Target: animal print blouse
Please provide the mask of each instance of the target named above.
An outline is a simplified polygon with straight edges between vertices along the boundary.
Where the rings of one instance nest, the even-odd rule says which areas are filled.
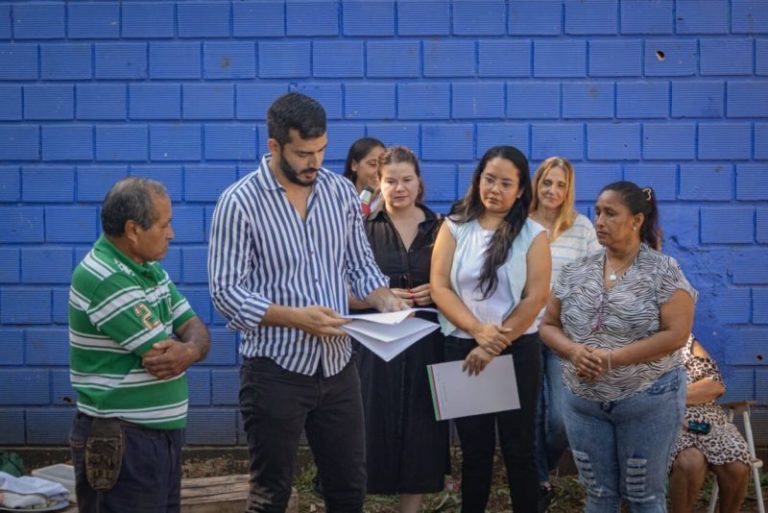
[[[564,267],[552,291],[562,304],[560,320],[564,334],[574,342],[608,350],[619,348],[637,340],[647,338],[660,330],[660,308],[678,288],[688,293],[696,301],[697,293],[684,276],[676,260],[642,244],[633,263],[610,289],[603,287],[604,263],[604,251],[595,253]],[[593,383],[583,381],[576,374],[574,366],[568,361],[562,361],[565,383],[573,393],[586,399],[601,401],[614,401],[629,397],[648,388],[664,374],[682,364],[679,350],[654,361],[615,368]]]
[[[717,364],[711,357],[707,357],[697,356],[693,351],[693,346],[696,339],[691,335],[687,343],[681,351],[681,357],[687,371],[687,383],[691,384],[706,378],[725,385]],[[723,409],[713,400],[707,403],[686,406],[685,421],[706,422],[713,426],[721,426],[728,423],[728,419]]]

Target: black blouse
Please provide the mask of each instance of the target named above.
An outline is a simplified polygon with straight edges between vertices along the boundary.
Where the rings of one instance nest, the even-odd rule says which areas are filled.
[[[366,234],[370,243],[376,260],[382,272],[390,278],[390,286],[394,288],[411,288],[429,282],[431,262],[431,255],[438,229],[440,225],[440,218],[426,206],[418,205],[424,212],[426,219],[419,224],[417,235],[407,252],[395,227],[384,209],[369,215],[365,223]]]

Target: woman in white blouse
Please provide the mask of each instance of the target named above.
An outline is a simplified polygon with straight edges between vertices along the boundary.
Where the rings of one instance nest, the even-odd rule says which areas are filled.
[[[530,326],[546,300],[551,263],[548,242],[542,226],[527,218],[532,194],[527,159],[518,149],[510,146],[497,146],[487,151],[475,169],[469,190],[463,200],[457,204],[440,229],[432,255],[431,282],[433,300],[439,308],[442,332],[446,335],[445,356],[447,360],[464,360],[464,368],[471,375],[480,373],[498,354],[512,354],[520,399],[520,409],[455,419],[462,451],[462,513],[484,512],[490,490],[494,452],[497,432],[506,468],[513,508],[516,513],[536,513],[538,508],[538,482],[534,455],[536,405],[540,383],[540,344],[535,330]]]

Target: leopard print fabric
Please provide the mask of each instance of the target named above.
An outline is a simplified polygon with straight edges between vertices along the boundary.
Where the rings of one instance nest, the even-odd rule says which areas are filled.
[[[729,422],[727,416],[721,407],[715,404],[714,400],[708,403],[687,406],[684,421],[685,426],[690,421],[705,422],[711,424],[711,431],[706,435],[692,433],[682,429],[674,445],[669,463],[670,470],[673,461],[681,451],[690,447],[695,447],[703,454],[710,465],[721,465],[735,461],[741,461],[749,466],[751,459],[746,442],[734,424]],[[724,383],[717,364],[712,358],[693,355],[693,346],[695,339],[691,336],[682,352],[682,358],[687,371],[687,383],[691,384],[702,379],[711,379],[720,383]]]

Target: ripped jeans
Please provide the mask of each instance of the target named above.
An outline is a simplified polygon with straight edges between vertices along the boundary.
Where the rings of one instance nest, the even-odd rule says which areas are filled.
[[[663,375],[649,388],[626,399],[607,402],[588,400],[575,395],[565,387],[564,394],[566,429],[581,482],[587,491],[586,513],[618,513],[623,499],[632,513],[666,513],[666,501],[667,465],[670,451],[681,427],[684,415],[686,392],[686,377],[684,368],[680,367]]]

